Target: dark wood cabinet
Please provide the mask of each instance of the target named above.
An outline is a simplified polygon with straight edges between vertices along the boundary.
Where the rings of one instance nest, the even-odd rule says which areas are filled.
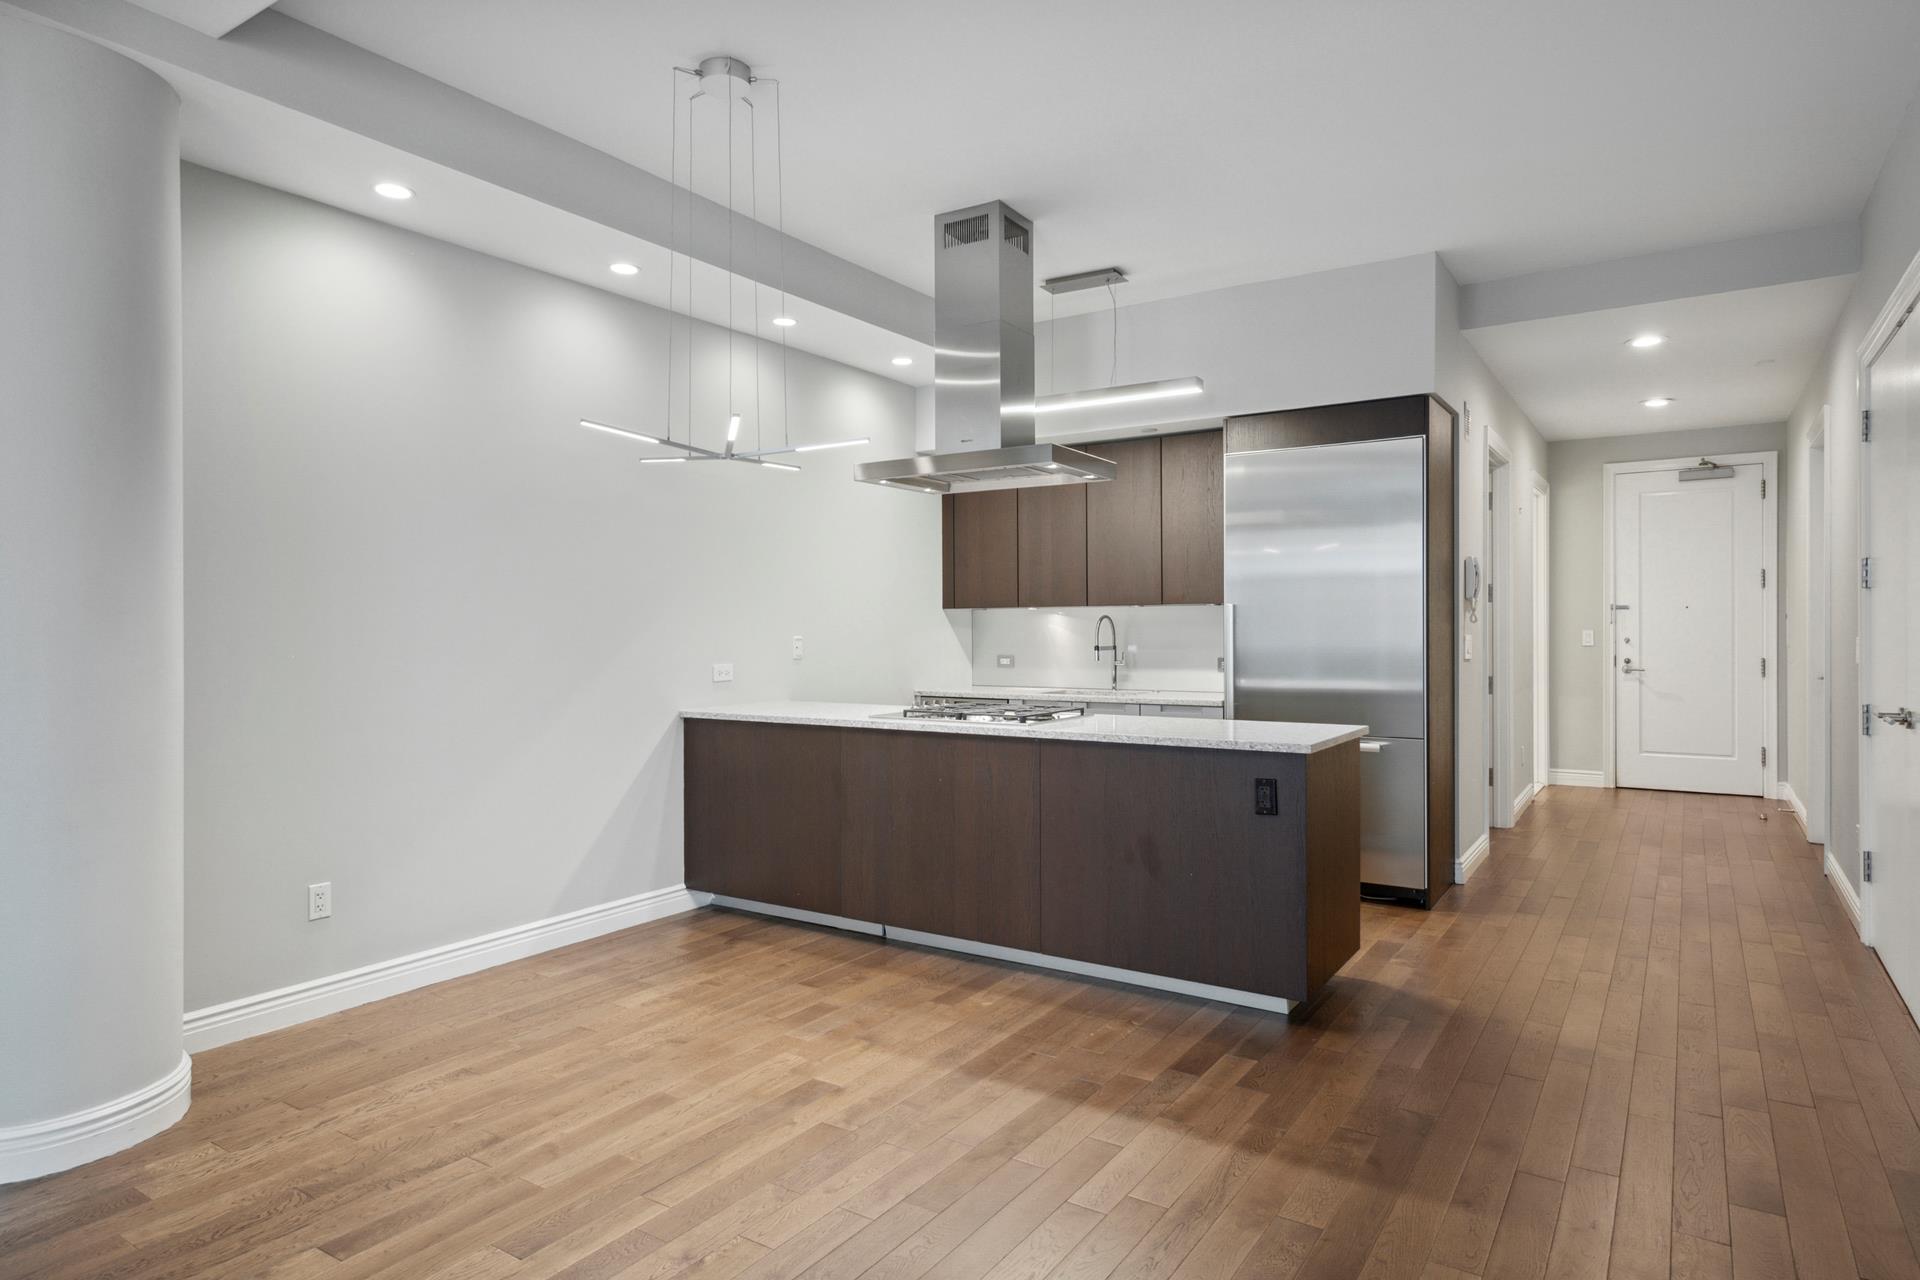
[[[1222,603],[1224,599],[1223,456],[1221,430],[1084,445],[1086,451],[1115,462],[1118,473],[1113,481],[1084,485],[1055,485],[945,496],[942,500],[942,600],[944,608],[1047,607]]]
[[[1304,755],[892,729],[770,724],[697,718],[686,720],[686,862],[688,887],[733,898],[1298,1001],[1312,998],[1359,946],[1359,748],[1355,742]],[[1258,813],[1261,779],[1273,780],[1271,814]]]
[[[1162,441],[1161,467],[1162,555],[1162,602],[1168,604],[1218,604],[1224,602],[1223,432],[1210,431],[1164,437]]]
[[[1019,605],[1019,490],[998,490],[954,495],[941,500],[951,505],[953,562],[951,606],[958,609],[1012,607]]]
[[[1040,948],[1039,823],[1040,753],[1038,743],[991,738],[875,730],[842,732],[841,747],[846,788],[842,913],[898,928],[1028,950]]]
[[[823,749],[820,731],[801,726],[724,721],[689,720],[685,725],[686,884],[697,890],[831,914],[841,914],[843,795],[840,751]]]
[[[1018,490],[1018,592],[1020,605],[1040,607],[1080,606],[1089,603],[1087,588],[1088,485],[1050,485]]]
[[[1353,744],[1308,756],[1050,743],[1043,757],[1041,920],[1044,953],[1254,992],[1285,993],[1314,991],[1358,946],[1357,808],[1358,748]],[[1329,796],[1310,802],[1310,770],[1329,788],[1350,772],[1345,806]],[[1278,813],[1256,814],[1256,781],[1275,781]],[[1308,948],[1273,946],[1276,937],[1311,938]],[[1351,811],[1339,828],[1327,825],[1341,811]],[[1322,827],[1310,831],[1310,810]]]
[[[1161,541],[1162,535],[1161,440],[1156,437],[1086,446],[1086,451],[1114,462],[1118,471],[1114,480],[1087,486],[1087,602],[1092,605],[1144,605],[1162,603]]]

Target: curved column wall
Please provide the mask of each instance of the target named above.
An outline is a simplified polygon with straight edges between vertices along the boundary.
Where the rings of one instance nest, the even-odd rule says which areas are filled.
[[[162,1130],[186,1111],[189,1073],[182,1049],[182,583],[178,101],[171,87],[148,69],[88,41],[26,20],[0,14],[0,532],[0,1182],[20,1180],[92,1160]]]

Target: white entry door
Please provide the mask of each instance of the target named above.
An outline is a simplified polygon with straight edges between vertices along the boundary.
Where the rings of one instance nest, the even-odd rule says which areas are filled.
[[[1920,416],[1920,326],[1909,322],[1895,334],[1869,368],[1869,401],[1874,429],[1866,451],[1867,554],[1870,558],[1870,588],[1861,592],[1864,640],[1862,697],[1871,707],[1870,734],[1862,739],[1862,848],[1872,851],[1871,903],[1874,946],[1911,1008],[1920,1007],[1920,940],[1914,922],[1920,919],[1920,814],[1920,731],[1901,722],[1903,709],[1920,716],[1920,691],[1913,651],[1920,612],[1916,607],[1915,575],[1920,563],[1920,523],[1912,512]]]
[[[1762,498],[1763,466],[1756,462],[1728,467],[1723,478],[1682,478],[1685,470],[1624,471],[1614,477],[1613,548],[1613,694],[1615,699],[1617,784],[1623,787],[1756,795],[1763,791],[1767,630]]]

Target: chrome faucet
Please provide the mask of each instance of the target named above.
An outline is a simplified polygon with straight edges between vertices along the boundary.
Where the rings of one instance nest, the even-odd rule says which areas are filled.
[[[1121,661],[1121,657],[1117,639],[1117,626],[1110,615],[1101,614],[1096,624],[1096,642],[1094,649],[1097,662],[1101,654],[1109,652],[1112,656],[1112,675],[1110,688],[1117,690],[1118,667]],[[1112,643],[1104,645],[1099,644],[1102,626],[1106,628],[1112,639]]]

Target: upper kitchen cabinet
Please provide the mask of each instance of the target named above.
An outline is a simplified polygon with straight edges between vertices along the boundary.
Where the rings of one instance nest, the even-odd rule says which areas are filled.
[[[1075,484],[1018,489],[1018,595],[1020,605],[1034,607],[1080,606],[1088,604],[1088,495],[1089,485]]]
[[[947,608],[1050,607],[1221,603],[1224,599],[1222,474],[1223,432],[1215,430],[1079,446],[1116,464],[1116,478],[1106,482],[966,493],[943,498],[943,606]]]
[[[1158,437],[1085,445],[1085,451],[1114,462],[1118,472],[1112,481],[1087,485],[1087,603],[1091,605],[1156,605],[1162,603],[1162,441]]]
[[[1223,433],[1217,430],[1165,437],[1161,442],[1162,576],[1162,602],[1168,604],[1218,604],[1224,601],[1223,526]]]
[[[1013,607],[1021,604],[1019,586],[1019,490],[995,490],[958,494],[942,500],[950,506],[952,521],[951,607],[958,609]]]

